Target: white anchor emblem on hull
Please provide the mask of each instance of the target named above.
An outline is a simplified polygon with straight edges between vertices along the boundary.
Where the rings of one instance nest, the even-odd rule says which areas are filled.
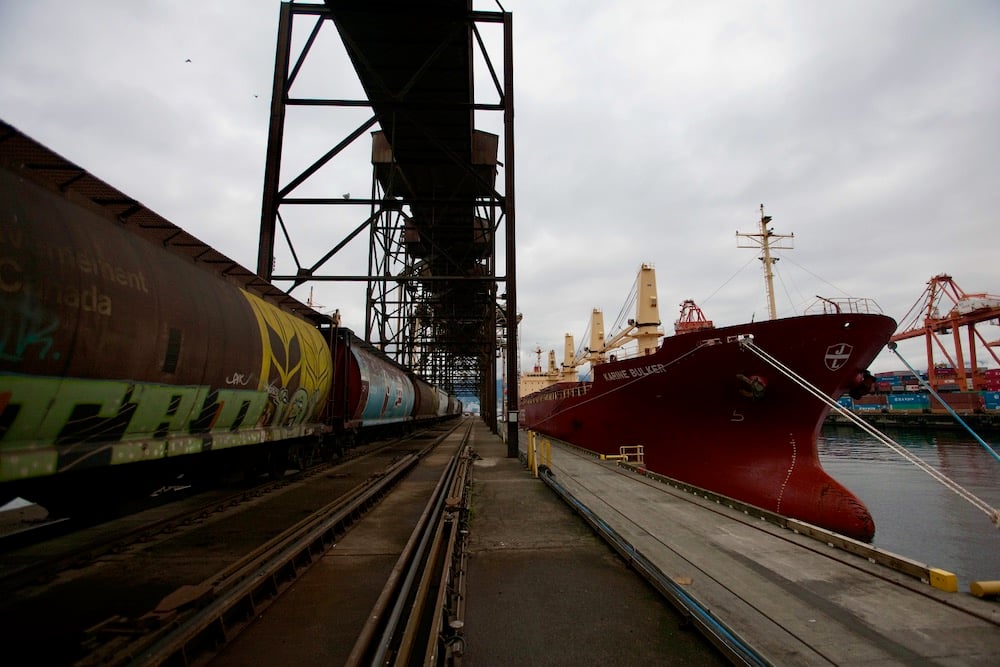
[[[844,343],[840,343],[829,346],[826,352],[824,359],[826,365],[829,370],[835,371],[844,366],[850,357],[854,346]]]

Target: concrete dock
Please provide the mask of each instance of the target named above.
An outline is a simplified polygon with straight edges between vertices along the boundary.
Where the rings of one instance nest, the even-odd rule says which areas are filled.
[[[945,592],[907,574],[794,531],[748,516],[744,512],[669,486],[555,443],[551,449],[551,469],[556,481],[767,662],[781,665],[844,664],[928,664],[973,665],[992,664],[1000,653],[1000,602],[979,599],[963,592]],[[470,664],[710,664],[722,660],[692,628],[678,626],[669,604],[630,570],[550,488],[533,476],[520,459],[506,457],[507,446],[483,425],[473,444],[479,456],[474,475],[466,624],[466,661]]]
[[[477,666],[560,665],[727,665],[721,655],[622,560],[542,482],[530,474],[518,458],[506,458],[507,446],[484,425],[476,425],[472,442],[479,459],[474,466],[470,534],[470,553],[467,581],[464,664]]]

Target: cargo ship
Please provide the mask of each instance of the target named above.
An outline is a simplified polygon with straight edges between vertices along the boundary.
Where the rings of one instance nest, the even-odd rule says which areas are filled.
[[[834,400],[844,395],[862,396],[874,389],[874,378],[866,369],[895,331],[896,321],[879,313],[862,311],[858,300],[822,300],[824,312],[778,319],[774,315],[770,246],[775,238],[761,209],[761,234],[746,234],[761,241],[772,319],[718,328],[690,301],[685,301],[673,335],[663,337],[658,312],[654,267],[642,265],[637,283],[636,316],[622,332],[604,341],[603,318],[595,309],[591,322],[590,345],[563,364],[565,372],[548,374],[556,380],[549,386],[523,397],[519,404],[521,426],[602,455],[635,455],[650,471],[857,539],[870,542],[875,529],[872,517],[862,501],[822,469],[817,450],[817,435],[831,407],[803,387],[804,383]],[[592,379],[577,382],[572,368],[590,362]],[[611,354],[628,341],[636,342],[631,354]],[[755,349],[779,362],[778,367],[756,353]]]

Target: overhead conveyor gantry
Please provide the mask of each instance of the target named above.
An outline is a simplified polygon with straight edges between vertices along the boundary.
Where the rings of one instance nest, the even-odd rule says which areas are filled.
[[[280,13],[257,272],[270,281],[290,284],[289,291],[312,281],[364,281],[367,285],[365,338],[433,383],[459,394],[478,394],[487,423],[496,423],[496,367],[501,345],[517,340],[505,323],[517,324],[514,252],[512,43],[510,13],[473,10],[471,0],[437,0],[428,2],[328,0],[324,3],[282,3]],[[291,107],[321,107],[331,112],[367,109],[372,113],[299,173],[283,175],[283,141]],[[311,266],[300,265],[283,212],[292,206],[348,206],[360,212],[335,245]],[[295,83],[308,59],[329,58],[315,46],[329,27],[335,28],[364,96],[323,97],[296,95]],[[309,184],[320,196],[299,196],[307,183],[367,134],[371,142],[371,195],[367,198],[322,191],[323,185]],[[365,235],[369,242],[368,275],[336,274],[336,256],[351,240]],[[275,271],[275,241],[279,231],[290,247],[296,266],[294,273]],[[509,424],[516,422],[516,353],[511,352],[507,369]],[[503,275],[497,275],[497,237],[503,237]],[[499,43],[503,58],[497,67],[488,47]],[[490,132],[476,128],[477,120],[498,131]],[[294,33],[295,25],[305,23],[309,31]],[[478,101],[475,74],[482,78]]]

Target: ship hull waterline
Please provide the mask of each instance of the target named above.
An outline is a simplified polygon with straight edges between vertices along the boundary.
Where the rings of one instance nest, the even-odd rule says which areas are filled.
[[[891,318],[872,314],[832,314],[795,317],[686,333],[665,338],[654,354],[596,365],[591,382],[560,383],[521,399],[522,426],[600,454],[618,454],[623,446],[643,445],[645,465],[651,471],[796,519],[802,520],[862,541],[871,541],[875,529],[871,514],[860,499],[821,469],[816,441],[830,407],[738,342],[741,337],[751,336],[753,342],[833,400],[857,387],[862,373],[886,343],[897,325]]]

